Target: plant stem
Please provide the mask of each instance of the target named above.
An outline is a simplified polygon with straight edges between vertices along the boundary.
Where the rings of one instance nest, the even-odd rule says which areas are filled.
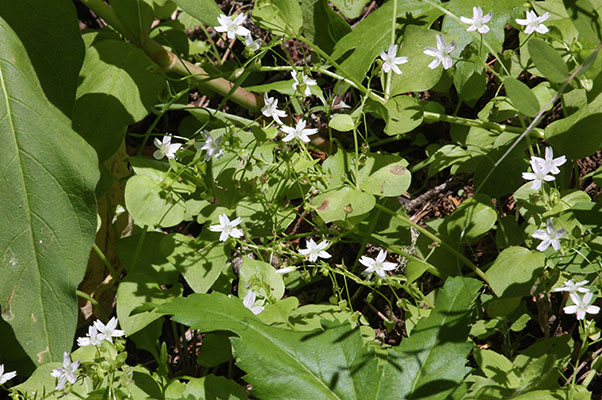
[[[223,78],[213,78],[201,67],[187,61],[183,60],[154,40],[149,38],[142,38],[140,45],[147,55],[167,73],[173,73],[181,76],[188,77],[197,84],[208,88],[218,93],[223,96],[229,96],[236,103],[251,111],[258,111],[262,105],[262,99],[259,97],[243,88],[235,87],[235,84]],[[112,8],[101,0],[82,0],[82,3],[92,10],[95,14],[101,18],[120,33],[128,40],[135,42],[135,36],[119,19]]]
[[[442,122],[447,122],[458,125],[473,127],[478,127],[501,132],[524,133],[524,128],[490,122],[486,122],[478,120],[465,118],[428,111],[423,112],[424,119]],[[544,139],[544,130],[542,129],[533,127],[531,130],[533,138]]]
[[[102,251],[97,245],[96,243],[93,243],[93,248],[96,253],[106,267],[113,278],[114,279],[118,282],[120,281],[119,275],[113,267],[109,260],[107,258]]]
[[[412,221],[406,216],[401,215],[377,203],[376,204],[376,209],[377,208],[406,224],[410,225],[423,234],[457,257],[484,281],[489,284],[487,276],[473,263],[461,253],[434,234]]]

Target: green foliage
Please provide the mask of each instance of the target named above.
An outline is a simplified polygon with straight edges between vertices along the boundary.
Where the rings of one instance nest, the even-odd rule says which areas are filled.
[[[0,267],[4,275],[0,288],[0,299],[3,319],[9,323],[22,346],[32,360],[38,364],[61,359],[62,352],[71,346],[77,318],[76,288],[83,277],[96,226],[94,187],[98,178],[95,155],[88,145],[70,129],[69,122],[44,96],[35,72],[19,39],[5,21],[0,20],[0,48],[4,56],[0,62],[0,87],[2,132],[1,141],[4,150],[1,156],[3,189],[0,216],[4,227],[0,236],[0,246],[3,261]]]
[[[461,0],[397,0],[369,3],[363,0],[257,0],[245,5],[204,0],[83,0],[76,8],[64,0],[53,3],[25,0],[0,4],[0,102],[3,179],[0,244],[4,277],[0,289],[0,337],[8,350],[0,354],[1,367],[19,372],[0,376],[15,399],[61,398],[246,399],[492,399],[587,398],[602,359],[598,357],[602,331],[597,326],[602,248],[600,206],[594,190],[602,182],[600,120],[602,101],[602,63],[598,58],[601,20],[598,0],[559,1],[486,0],[477,4]],[[83,326],[76,330],[78,308]],[[88,326],[94,314],[102,318]]]

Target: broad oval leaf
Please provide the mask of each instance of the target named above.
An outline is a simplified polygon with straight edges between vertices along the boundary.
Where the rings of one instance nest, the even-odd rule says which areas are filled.
[[[372,210],[375,205],[375,200],[374,196],[368,193],[356,190],[349,187],[344,187],[337,189],[328,191],[315,197],[312,202],[312,205],[325,223],[337,221],[343,221],[349,218],[362,215]]]
[[[538,100],[529,87],[516,79],[508,77],[504,81],[504,86],[506,90],[506,93],[513,105],[522,113],[530,117],[534,117],[538,114],[540,107]]]
[[[594,113],[579,119],[583,114],[579,113],[575,113],[569,117],[553,122],[545,128],[545,138],[561,153],[572,159],[578,159],[586,157],[596,152],[602,145],[602,137],[599,133],[599,128],[602,124],[602,113]]]
[[[218,26],[218,16],[224,13],[219,8],[214,0],[174,0],[178,6],[184,10],[184,11],[198,20],[209,26]]]
[[[71,116],[73,108],[78,81],[78,77],[84,57],[85,50],[81,35],[74,3],[70,0],[55,0],[51,2],[44,0],[21,0],[16,2],[4,1],[0,2],[0,14],[16,33],[24,46],[35,69],[46,97],[67,116]],[[40,26],[52,26],[52,34],[46,29],[31,29]]]
[[[569,72],[568,67],[556,50],[541,39],[535,38],[531,38],[528,43],[529,54],[534,63],[536,68],[543,74],[543,76],[553,82],[560,83],[564,82],[568,78]]]
[[[492,289],[497,296],[502,296],[506,298],[513,297],[521,297],[529,294],[533,283],[539,271],[543,269],[546,258],[541,252],[531,251],[525,248],[516,246],[512,246],[502,251],[497,258],[492,266],[486,272],[489,281]]]
[[[478,194],[463,202],[451,215],[444,219],[444,222],[439,230],[451,239],[460,242],[471,242],[481,235],[489,231],[494,225],[497,219],[497,213],[490,198],[486,195],[482,194]]]
[[[352,130],[357,126],[353,120],[352,116],[347,114],[335,114],[329,122],[328,126],[333,129],[342,132],[347,132]]]
[[[423,109],[417,99],[407,96],[396,96],[388,101],[385,105],[387,112],[387,117],[385,129],[384,128],[385,133],[392,136],[409,132],[420,125],[423,120]]]
[[[297,0],[256,0],[253,10],[253,17],[261,28],[265,29],[274,34],[287,37],[300,33],[303,23],[303,18],[301,6]]]
[[[137,224],[142,225],[166,227],[175,226],[184,220],[186,213],[185,203],[180,195],[170,190],[163,188],[160,183],[144,175],[135,175],[128,180],[125,189],[125,202],[126,208]]]
[[[364,191],[377,196],[390,197],[394,197],[402,195],[409,188],[411,181],[411,175],[407,168],[408,162],[401,157],[390,154],[378,154],[370,153],[367,158],[362,168],[359,172],[358,183],[359,187]]]
[[[101,161],[110,157],[120,145],[127,126],[145,117],[158,101],[158,95],[162,88],[163,79],[156,66],[145,54],[142,50],[131,44],[115,40],[103,40],[94,44],[87,49],[81,73],[83,79],[77,91],[77,98],[73,114],[73,128],[95,148]]]
[[[75,291],[84,274],[96,228],[96,204],[94,189],[99,176],[96,158],[92,149],[69,127],[69,122],[45,97],[24,48],[15,34],[4,20],[0,19],[0,107],[0,144],[3,150],[0,155],[2,188],[1,195],[0,220],[2,224],[0,244],[2,279],[0,283],[0,302],[2,306],[2,316],[10,325],[23,348],[36,364],[61,360],[64,350],[71,348],[77,321],[77,304]]]

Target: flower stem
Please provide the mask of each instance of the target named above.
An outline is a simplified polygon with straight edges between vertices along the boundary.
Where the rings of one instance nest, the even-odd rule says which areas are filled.
[[[411,226],[441,246],[461,260],[466,265],[473,270],[473,272],[477,275],[484,281],[489,284],[488,279],[484,272],[468,259],[464,255],[434,234],[430,232],[430,231],[415,223],[408,217],[397,213],[377,203],[376,204],[376,208],[377,208],[406,224]]]

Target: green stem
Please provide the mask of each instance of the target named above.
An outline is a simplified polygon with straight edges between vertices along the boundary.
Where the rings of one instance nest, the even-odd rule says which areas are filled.
[[[413,222],[409,217],[401,215],[377,203],[376,204],[376,208],[377,208],[406,224],[410,225],[423,234],[457,257],[485,282],[489,284],[488,279],[484,272],[480,269],[460,252],[442,240],[436,235],[419,225]]]
[[[95,242],[93,245],[93,249],[104,264],[113,278],[114,279],[118,282],[120,281],[119,275],[113,267],[109,260],[107,258],[102,251],[97,245]]]
[[[109,315],[106,311],[98,301],[88,294],[82,291],[78,290],[76,290],[76,295],[90,302],[102,315],[102,319],[104,320],[108,320]]]
[[[427,111],[422,112],[425,119],[442,122],[446,122],[458,125],[473,127],[478,127],[499,132],[524,133],[524,128],[508,125],[465,118]],[[533,127],[530,131],[533,137],[540,139],[544,138],[544,130],[542,129]]]

